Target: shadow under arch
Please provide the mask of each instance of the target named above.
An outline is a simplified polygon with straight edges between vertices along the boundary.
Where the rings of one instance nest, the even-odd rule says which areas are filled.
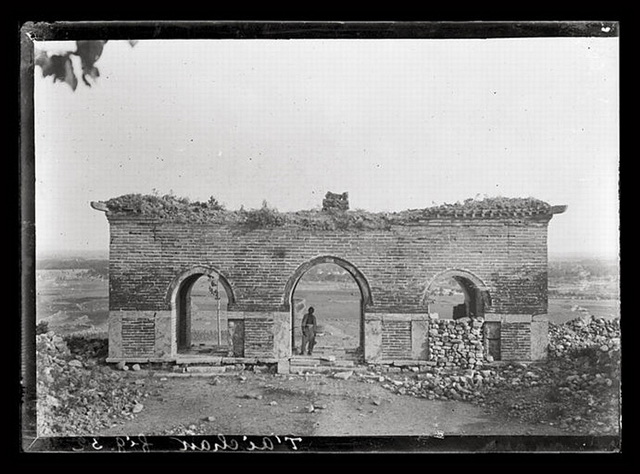
[[[471,314],[479,317],[483,317],[487,307],[491,306],[491,298],[488,286],[476,275],[467,269],[452,268],[439,272],[430,279],[427,284],[421,300],[421,306],[428,308],[432,287],[436,281],[451,278],[457,282],[463,291],[465,302],[467,316]]]
[[[227,296],[227,310],[232,309],[235,304],[235,296],[232,288],[226,276],[214,267],[210,266],[196,265],[176,275],[168,287],[165,298],[165,302],[171,309],[172,352],[174,355],[180,351],[189,347],[191,343],[191,336],[190,332],[191,320],[190,300],[191,290],[197,280],[204,276],[207,276],[215,279],[221,284],[225,291]]]
[[[282,305],[282,311],[291,311],[291,301],[297,285],[304,274],[310,269],[316,265],[320,264],[329,263],[335,264],[346,270],[354,279],[360,290],[363,308],[367,306],[373,305],[373,301],[370,286],[365,276],[356,266],[341,258],[332,256],[325,255],[316,257],[300,265],[294,272],[287,282],[285,287]]]

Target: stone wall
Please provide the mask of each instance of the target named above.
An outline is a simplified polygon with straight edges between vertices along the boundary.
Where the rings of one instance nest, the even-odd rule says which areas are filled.
[[[483,337],[483,320],[466,318],[458,320],[448,320],[430,319],[429,324],[428,341],[429,351],[429,360],[438,366],[447,368],[458,367],[466,369],[479,369],[485,361],[485,353]]]

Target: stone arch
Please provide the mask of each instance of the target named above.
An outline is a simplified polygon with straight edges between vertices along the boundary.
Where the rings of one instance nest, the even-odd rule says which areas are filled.
[[[373,305],[373,301],[370,286],[367,279],[364,275],[356,266],[341,258],[332,256],[325,255],[316,257],[300,265],[294,272],[287,282],[285,287],[282,305],[284,311],[290,311],[291,307],[291,299],[298,283],[304,274],[311,268],[316,265],[324,263],[333,263],[347,270],[354,279],[360,290],[362,298],[362,303],[363,307],[369,306]]]
[[[197,280],[203,276],[209,276],[217,279],[223,287],[227,295],[228,302],[226,310],[230,310],[235,304],[235,296],[232,288],[226,276],[212,266],[194,266],[177,275],[170,284],[165,297],[166,303],[171,307],[171,327],[172,353],[175,354],[185,346],[190,345],[190,308],[189,301],[191,289]]]
[[[452,278],[458,283],[462,290],[465,297],[465,302],[474,306],[472,312],[476,314],[481,313],[483,315],[487,307],[491,305],[491,298],[488,287],[479,277],[469,270],[456,268],[452,268],[439,272],[430,279],[427,284],[421,300],[421,306],[428,306],[429,297],[433,284],[438,280],[445,278]]]

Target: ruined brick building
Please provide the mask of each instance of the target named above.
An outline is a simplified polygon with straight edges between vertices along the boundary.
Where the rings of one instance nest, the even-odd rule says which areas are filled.
[[[550,206],[542,201],[504,198],[386,214],[330,209],[283,214],[264,209],[257,211],[224,211],[203,203],[176,202],[171,205],[189,212],[175,212],[158,198],[148,202],[138,195],[129,195],[126,200],[91,203],[94,208],[105,212],[110,226],[109,306],[109,362],[178,361],[188,353],[190,342],[190,291],[195,281],[204,274],[212,277],[225,289],[229,330],[229,360],[286,364],[294,355],[292,346],[293,314],[292,295],[301,277],[315,264],[331,262],[342,267],[353,277],[360,291],[360,351],[362,363],[392,363],[396,361],[450,365],[460,359],[454,356],[463,346],[470,351],[472,360],[537,360],[547,356],[547,227],[553,215],[563,212],[566,206]],[[445,322],[429,317],[428,297],[433,283],[440,276],[454,277],[464,291],[467,319]],[[452,341],[442,341],[441,329],[447,325],[465,326]]]

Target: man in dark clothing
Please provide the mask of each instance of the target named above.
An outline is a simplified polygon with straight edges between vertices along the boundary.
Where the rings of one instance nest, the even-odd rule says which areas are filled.
[[[312,355],[312,352],[315,345],[315,340],[317,327],[316,318],[314,314],[314,308],[310,307],[303,317],[302,322],[302,341],[301,354],[304,355],[305,349],[308,344],[308,355]]]

